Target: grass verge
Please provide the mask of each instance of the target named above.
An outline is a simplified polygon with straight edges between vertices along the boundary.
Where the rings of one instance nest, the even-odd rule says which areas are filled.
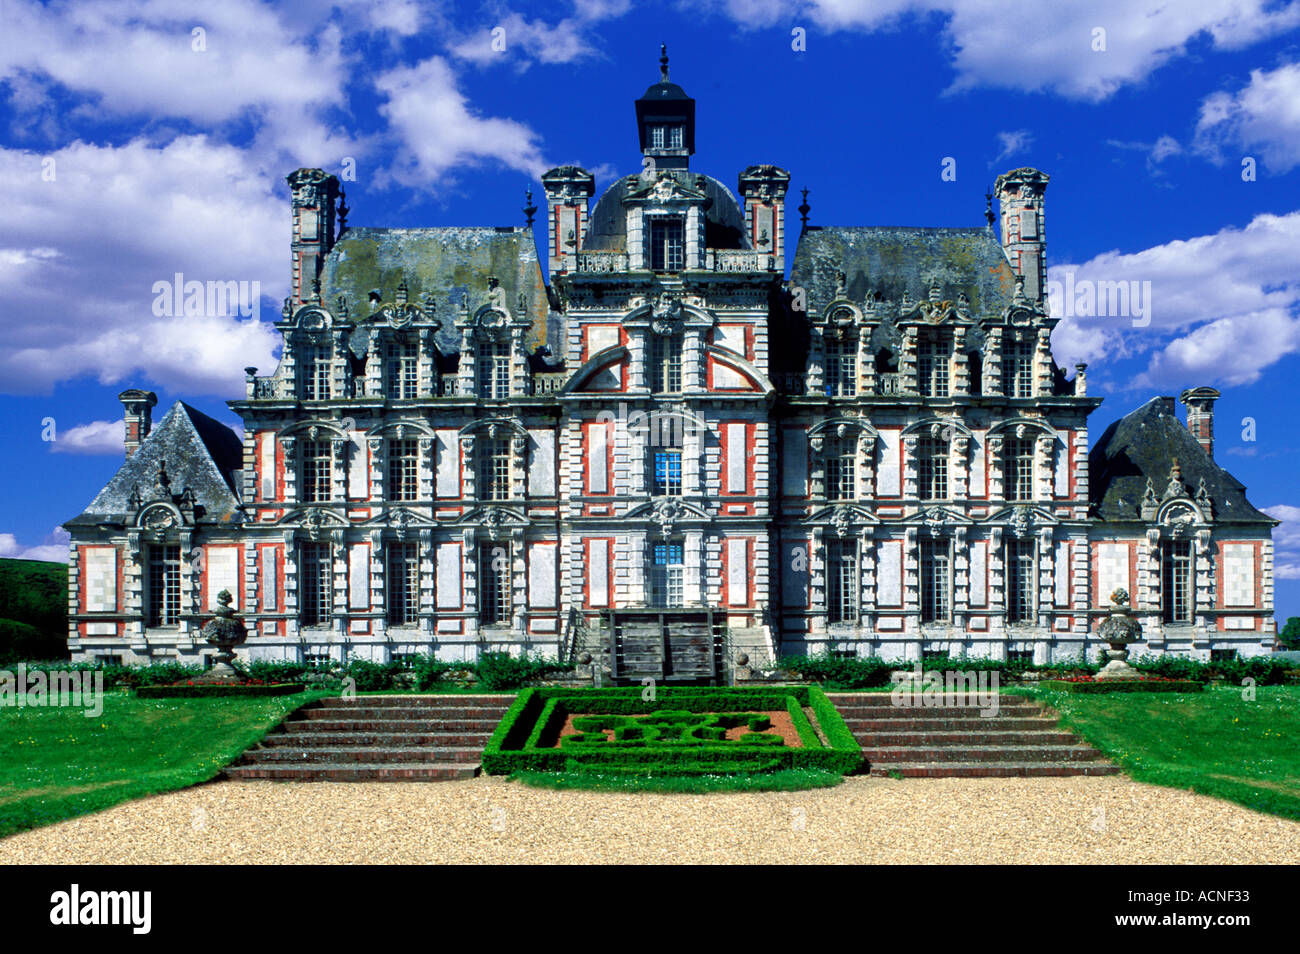
[[[830,787],[840,784],[844,778],[840,774],[813,769],[784,769],[758,773],[695,776],[638,774],[621,771],[606,774],[595,771],[553,772],[522,770],[509,774],[508,779],[534,787],[558,790],[581,790],[694,794],[735,791],[792,791]]]
[[[1241,688],[1209,688],[1193,694],[1131,693],[1090,695],[1038,689],[1029,694],[1060,712],[1063,725],[1081,735],[1136,780],[1222,798],[1262,812],[1300,820],[1300,749],[1295,740],[1300,721],[1300,686],[1263,686],[1255,688],[1253,701]]]
[[[128,691],[105,692],[102,715],[87,719],[82,708],[0,708],[0,837],[104,809],[124,801],[183,788],[209,780],[292,711],[329,693],[310,691],[283,697],[203,699],[199,698],[140,699]]]

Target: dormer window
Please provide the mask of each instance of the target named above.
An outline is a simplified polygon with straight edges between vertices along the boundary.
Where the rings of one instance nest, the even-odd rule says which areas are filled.
[[[1033,342],[1019,341],[1006,344],[1003,355],[1002,368],[1002,382],[1003,394],[1010,398],[1028,398],[1033,396],[1033,369],[1034,347]]]
[[[417,343],[412,340],[394,340],[387,343],[385,355],[385,382],[387,397],[394,399],[411,399],[416,397],[418,384],[418,362]]]
[[[331,351],[329,345],[309,343],[299,347],[298,353],[299,365],[299,391],[300,399],[305,401],[326,400],[330,398]]]
[[[685,232],[683,218],[676,216],[652,218],[650,226],[650,264],[653,271],[681,272],[685,265]]]
[[[490,400],[503,400],[509,398],[510,384],[510,344],[508,340],[495,340],[480,345],[478,363],[478,389],[480,398]]]
[[[857,375],[857,351],[856,342],[850,339],[840,339],[827,337],[824,344],[825,356],[825,389],[828,397],[850,397],[856,395]]]

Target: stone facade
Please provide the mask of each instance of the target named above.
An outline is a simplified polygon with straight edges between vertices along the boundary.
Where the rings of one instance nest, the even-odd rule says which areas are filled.
[[[241,654],[257,659],[388,658],[416,652],[468,660],[491,648],[569,655],[607,648],[610,610],[709,608],[733,657],[744,651],[758,664],[782,652],[832,650],[913,660],[928,652],[1061,659],[1095,647],[1093,618],[1114,585],[1129,589],[1153,651],[1262,653],[1273,644],[1271,522],[1212,459],[1212,390],[1186,391],[1191,432],[1162,397],[1117,424],[1089,455],[1088,417],[1101,401],[1087,393],[1084,365],[1070,381],[1052,358],[1045,296],[1044,173],[1024,168],[999,176],[986,227],[938,229],[820,228],[804,222],[789,282],[784,279],[786,170],[758,164],[739,174],[737,192],[692,170],[695,102],[664,75],[636,104],[644,172],[615,181],[597,200],[593,175],[570,165],[544,174],[547,285],[530,228],[349,229],[338,181],[318,169],[292,173],[292,291],[279,322],[284,354],[271,376],[247,368],[242,437],[180,402],[151,430],[152,394],[126,391],[127,463],[84,514],[71,521],[71,645],[75,658],[198,659],[205,651],[197,632],[226,587],[251,630]],[[1148,420],[1165,438],[1150,454],[1127,453],[1128,429]]]

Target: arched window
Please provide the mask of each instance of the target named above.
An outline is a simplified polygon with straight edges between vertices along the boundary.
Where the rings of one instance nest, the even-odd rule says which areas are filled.
[[[918,495],[921,500],[931,501],[948,499],[949,494],[949,470],[948,466],[949,448],[948,441],[941,437],[921,437],[917,442]]]
[[[1034,439],[1010,437],[1004,441],[1004,477],[1005,499],[1009,501],[1031,501],[1034,497]]]
[[[857,496],[857,443],[856,436],[836,437],[828,438],[826,452],[826,479],[827,499],[835,501],[855,500]]]

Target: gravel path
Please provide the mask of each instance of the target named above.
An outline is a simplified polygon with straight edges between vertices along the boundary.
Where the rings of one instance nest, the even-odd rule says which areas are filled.
[[[221,782],[120,805],[100,813],[0,840],[0,863],[280,863],[571,862],[709,863],[718,862],[905,863],[1300,863],[1300,823],[1262,815],[1223,801],[1114,777],[1086,778],[905,780],[854,778],[833,789],[788,793],[721,793],[695,796],[538,790],[493,777],[434,784]]]

